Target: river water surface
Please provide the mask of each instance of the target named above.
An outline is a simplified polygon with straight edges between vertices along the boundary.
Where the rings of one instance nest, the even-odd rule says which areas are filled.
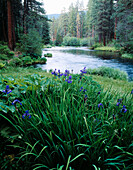
[[[37,67],[41,67],[44,70],[48,70],[53,69],[53,71],[56,67],[57,71],[59,68],[62,72],[66,70],[64,69],[73,70],[74,73],[79,73],[81,69],[83,69],[85,66],[88,70],[88,68],[97,68],[103,66],[114,68],[117,68],[123,71],[127,72],[128,75],[130,79],[133,79],[133,60],[131,61],[132,60],[123,59],[118,56],[120,55],[116,53],[99,51],[90,50],[85,47],[51,47],[53,48],[45,49],[43,51],[42,57],[47,53],[52,53],[52,58],[47,58],[47,63],[43,65],[38,64]]]

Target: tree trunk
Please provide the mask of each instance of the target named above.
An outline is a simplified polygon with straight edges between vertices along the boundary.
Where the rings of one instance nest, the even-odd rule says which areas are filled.
[[[23,22],[23,33],[26,34],[27,33],[26,28],[26,15],[27,7],[26,0],[24,0],[24,9]]]
[[[16,42],[15,29],[15,25],[13,11],[12,14],[12,30],[13,42],[13,51],[16,46]]]
[[[5,30],[7,30],[5,28],[5,24],[4,20],[2,20],[3,30],[3,34],[4,38],[3,36],[4,40],[5,41],[7,42],[7,38]]]
[[[8,45],[11,51],[12,50],[13,50],[12,36],[12,14],[11,10],[12,12],[11,7],[11,0],[7,0],[7,8],[8,22]]]
[[[115,27],[114,36],[115,41],[116,39],[116,34],[117,22],[117,16],[115,19]]]
[[[99,33],[99,43],[101,43],[101,33]]]
[[[103,33],[103,42],[104,46],[106,46],[106,42],[105,33]]]

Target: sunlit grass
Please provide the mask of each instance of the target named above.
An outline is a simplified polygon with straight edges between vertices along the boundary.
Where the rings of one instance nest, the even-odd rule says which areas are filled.
[[[102,47],[98,47],[94,49],[96,50],[109,51],[115,52],[118,50],[114,47],[104,46]]]

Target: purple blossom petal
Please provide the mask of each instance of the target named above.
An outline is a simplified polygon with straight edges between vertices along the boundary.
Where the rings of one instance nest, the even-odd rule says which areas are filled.
[[[102,109],[103,108],[103,104],[101,103],[99,103],[98,106],[99,109],[101,105]]]

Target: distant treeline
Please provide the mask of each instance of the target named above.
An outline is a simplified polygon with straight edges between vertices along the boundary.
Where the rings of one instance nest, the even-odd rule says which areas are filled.
[[[133,5],[132,0],[115,0],[117,1],[111,0],[89,0],[87,10],[86,12],[84,9],[83,3],[79,3],[78,0],[75,5],[71,4],[67,13],[65,9],[64,9],[59,17],[56,20],[53,16],[52,22],[53,21],[50,25],[50,33],[52,41],[57,45],[62,43],[65,36],[71,37],[84,38],[89,38],[93,44],[98,42],[104,45],[104,46],[113,40],[118,46],[129,49],[128,50],[128,51],[133,52],[133,18]]]

